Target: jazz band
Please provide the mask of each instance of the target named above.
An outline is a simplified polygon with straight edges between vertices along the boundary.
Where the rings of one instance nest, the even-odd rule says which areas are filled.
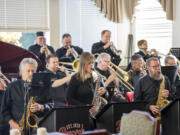
[[[170,83],[168,77],[162,74],[161,67],[159,60],[158,53],[154,48],[148,52],[147,40],[142,40],[138,42],[139,51],[132,56],[128,73],[120,67],[119,64],[121,60],[120,55],[120,51],[118,51],[110,40],[111,31],[105,29],[101,34],[101,41],[92,45],[92,54],[88,52],[84,52],[80,47],[71,44],[71,34],[63,34],[63,47],[56,50],[56,54],[54,50],[51,46],[46,45],[46,41],[43,32],[37,32],[37,44],[30,47],[29,50],[39,57],[39,58],[43,64],[43,72],[51,74],[52,83],[50,87],[50,92],[51,100],[47,100],[43,102],[35,101],[33,102],[30,97],[28,104],[30,108],[29,112],[35,114],[38,112],[45,113],[55,106],[80,105],[92,105],[89,111],[93,120],[96,116],[97,112],[101,110],[105,105],[114,102],[127,102],[127,93],[130,92],[134,93],[134,97],[131,101],[146,101],[146,106],[145,110],[151,113],[155,117],[158,115],[162,106],[158,106],[165,100],[173,100],[176,96],[180,95],[178,91],[179,83],[179,79],[177,74],[176,81],[173,85],[174,87]],[[1,106],[1,113],[0,120],[6,123],[1,131],[3,131],[4,135],[8,134],[6,131],[10,128],[14,128],[19,129],[23,134],[24,130],[20,123],[21,119],[23,116],[23,101],[22,97],[23,93],[23,84],[27,81],[31,84],[33,72],[35,74],[37,67],[37,62],[31,58],[24,58],[21,62],[20,67],[21,79],[10,83],[9,79],[0,71],[0,87],[1,91],[4,91]],[[173,56],[166,55],[165,66],[177,66],[177,59]],[[160,100],[159,95],[161,95],[163,101]],[[37,118],[42,116],[44,115],[37,115]],[[19,114],[16,113],[17,107]],[[69,70],[69,66],[72,68]],[[53,107],[51,103],[54,103]]]

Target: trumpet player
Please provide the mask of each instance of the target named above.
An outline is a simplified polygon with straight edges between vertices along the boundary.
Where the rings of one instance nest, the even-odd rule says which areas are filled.
[[[35,54],[40,59],[42,63],[43,69],[44,70],[46,66],[46,62],[45,60],[48,55],[55,53],[54,49],[52,49],[54,48],[46,44],[46,38],[44,37],[44,33],[41,31],[40,31],[36,33],[36,43],[35,45],[31,45],[28,50]]]
[[[145,102],[145,110],[151,112],[152,115],[156,115],[160,110],[159,106],[156,106],[159,95],[159,91],[161,91],[160,96],[161,94],[163,99],[169,99],[167,100],[173,99],[173,92],[171,89],[169,80],[166,76],[164,77],[162,76],[160,63],[158,59],[159,58],[152,57],[148,59],[147,58],[146,64],[148,72],[144,77],[140,78],[136,85],[135,90],[135,97],[134,95],[135,101],[141,101]],[[163,82],[163,78],[166,78],[165,79]],[[164,87],[159,87],[162,86]]]
[[[8,127],[5,127],[1,133],[3,132],[3,135],[9,135],[9,127],[12,129],[16,129],[20,130],[22,129],[19,125],[18,123],[21,119],[23,115],[24,111],[24,98],[26,91],[25,93],[25,88],[24,86],[26,82],[30,83],[31,82],[33,73],[35,73],[37,68],[37,61],[31,58],[24,58],[21,62],[19,67],[20,73],[22,79],[14,81],[7,86],[5,93],[3,96],[1,111],[0,117],[2,115],[1,124],[3,121],[4,125],[8,125]],[[45,104],[40,104],[38,99],[38,101],[37,101],[30,106],[30,111],[33,113],[38,112],[38,113],[43,115],[46,112],[50,110],[50,108],[52,108],[51,104],[50,104],[45,101],[47,103]],[[27,95],[27,100],[29,100],[30,96],[30,92],[28,92]]]
[[[63,68],[65,67],[59,67],[58,57],[55,55],[50,55],[46,58],[47,66],[47,70],[46,68],[45,72],[50,73],[51,73],[51,79],[53,83],[52,84],[50,91],[51,96],[54,102],[55,106],[65,106],[66,104],[66,97],[67,87],[67,83],[70,81],[72,74],[70,74]]]
[[[105,86],[108,91],[107,95],[109,95],[108,98],[109,101],[117,101],[119,102],[124,101],[124,96],[121,94],[120,93],[118,87],[119,89],[119,82],[114,71],[113,71],[109,68],[110,66],[111,60],[111,56],[109,54],[105,53],[102,53],[98,56],[97,61],[97,67],[95,67],[95,70],[100,74],[106,78],[105,82],[104,83]]]
[[[62,42],[63,46],[60,48],[56,50],[56,54],[58,57],[59,61],[68,62],[73,62],[78,56],[82,54],[83,50],[83,49],[77,46],[72,45],[72,39],[70,34],[66,33],[62,36]]]
[[[111,32],[108,30],[103,30],[101,33],[101,41],[93,44],[92,47],[91,51],[93,55],[94,54],[95,54],[99,53],[97,54],[103,53],[101,52],[107,53],[111,56],[111,60],[115,65],[119,65],[119,64],[121,60],[120,56],[115,48],[113,44],[110,40],[111,36]]]

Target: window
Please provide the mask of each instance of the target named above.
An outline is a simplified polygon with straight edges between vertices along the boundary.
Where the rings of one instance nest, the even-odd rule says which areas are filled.
[[[114,43],[116,46],[117,38],[117,24],[113,23],[106,19],[93,2],[94,1],[88,0],[60,0],[60,29],[61,33],[60,34],[61,38],[64,33],[70,33],[72,37],[72,44],[75,45],[82,47],[84,51],[88,51],[91,52],[92,43],[99,42],[101,38],[101,31],[107,29],[111,31],[111,39]]]
[[[135,24],[136,22],[136,44],[137,42],[138,40],[145,39],[148,41],[148,48],[150,49],[154,48],[160,52],[164,54],[167,54],[172,46],[172,21],[170,21],[166,19],[166,15],[162,8],[160,4],[157,0],[141,0],[136,8],[136,13],[135,15],[136,19]],[[136,51],[138,50],[137,45],[136,46]]]
[[[29,30],[32,31],[43,30],[47,30],[49,29],[48,22],[48,0],[0,0],[0,27],[1,31],[25,31]]]

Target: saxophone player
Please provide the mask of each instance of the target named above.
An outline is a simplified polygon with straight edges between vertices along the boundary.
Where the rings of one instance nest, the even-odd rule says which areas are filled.
[[[113,63],[118,66],[121,60],[120,55],[116,53],[114,46],[112,42],[110,42],[111,34],[112,33],[108,30],[103,30],[101,33],[101,41],[93,44],[92,47],[91,51],[93,55],[94,54],[95,54],[99,53],[97,54],[103,53],[101,52],[108,53],[111,57],[111,59],[112,63]]]
[[[30,58],[24,58],[21,62],[19,67],[20,73],[22,79],[14,81],[8,85],[4,95],[3,97],[1,111],[2,120],[0,120],[4,122],[4,124],[8,124],[11,129],[17,129],[21,130],[22,129],[19,125],[18,123],[21,119],[23,115],[24,111],[24,104],[25,88],[24,86],[26,82],[30,83],[31,82],[33,73],[35,73],[37,68],[37,63],[34,59]],[[51,104],[39,104],[38,101],[30,105],[30,112],[34,113],[37,112],[40,114],[42,114],[51,109],[49,108],[52,108]],[[6,128],[3,135],[8,135],[9,130],[10,129]],[[27,94],[28,99],[30,98],[30,93],[28,92],[29,94]]]
[[[164,89],[162,90],[161,91],[162,98],[170,100],[173,99],[174,95],[172,94],[174,93],[171,89],[170,83],[167,77],[166,76],[164,77],[162,76],[160,63],[158,59],[154,57],[150,57],[152,58],[147,59],[146,64],[148,72],[145,76],[140,79],[139,80],[136,85],[135,90],[135,97],[134,95],[135,101],[141,101],[145,102],[145,109],[146,111],[150,111],[153,116],[154,116],[159,113],[160,110],[159,106],[156,105],[158,98],[160,89],[160,85],[162,85],[162,82],[164,82]],[[165,81],[162,81],[163,79],[161,78],[165,78]]]
[[[70,34],[66,33],[62,36],[62,42],[63,46],[60,48],[56,50],[56,54],[58,57],[59,61],[69,62],[73,62],[78,56],[82,54],[83,50],[83,49],[77,46],[72,45],[72,39]]]

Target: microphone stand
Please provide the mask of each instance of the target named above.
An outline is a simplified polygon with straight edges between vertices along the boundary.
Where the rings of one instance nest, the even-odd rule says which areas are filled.
[[[24,87],[24,92],[25,90],[24,94],[25,92],[24,97],[24,135],[27,135],[27,127],[26,122],[27,124],[27,118],[26,120],[27,116],[27,96],[29,93],[30,87],[30,83],[29,83],[26,81],[25,80]],[[28,96],[28,98],[29,98],[29,97]]]

